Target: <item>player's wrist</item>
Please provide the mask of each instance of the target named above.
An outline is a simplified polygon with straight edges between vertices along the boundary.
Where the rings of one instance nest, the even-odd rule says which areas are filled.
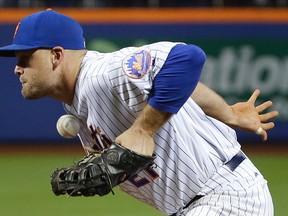
[[[131,150],[140,154],[150,156],[153,154],[154,150],[154,142],[153,137],[146,132],[146,131],[141,128],[137,127],[134,125],[115,139],[115,143],[116,142],[125,147]]]
[[[237,110],[234,109],[233,105],[228,107],[230,107],[230,110],[227,110],[226,115],[226,117],[222,119],[223,122],[229,126],[233,128],[239,128],[239,116],[237,114]]]

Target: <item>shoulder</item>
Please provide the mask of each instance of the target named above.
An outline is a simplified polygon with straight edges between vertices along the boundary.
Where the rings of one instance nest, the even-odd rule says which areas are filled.
[[[157,51],[164,52],[168,52],[176,45],[180,43],[181,42],[172,42],[160,41],[162,42],[157,42],[140,46],[135,47],[137,46],[126,47],[114,52],[114,55],[119,56],[123,56],[129,55],[132,53],[138,52],[144,50],[150,52]]]

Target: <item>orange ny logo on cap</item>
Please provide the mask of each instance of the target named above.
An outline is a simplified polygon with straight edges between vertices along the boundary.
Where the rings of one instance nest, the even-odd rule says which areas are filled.
[[[19,28],[20,24],[20,22],[19,22],[16,27],[15,30],[13,38],[15,38]]]

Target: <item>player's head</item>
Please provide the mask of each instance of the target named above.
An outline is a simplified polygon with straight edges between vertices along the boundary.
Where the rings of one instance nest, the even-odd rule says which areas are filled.
[[[56,46],[60,46],[64,48],[64,49],[77,50],[85,49],[85,41],[83,35],[83,30],[79,23],[69,17],[65,16],[50,9],[35,13],[32,14],[22,19],[18,24],[15,31],[12,44],[4,47],[0,47],[0,56],[9,57],[15,56],[15,51],[19,51],[36,49],[47,48],[52,48]]]

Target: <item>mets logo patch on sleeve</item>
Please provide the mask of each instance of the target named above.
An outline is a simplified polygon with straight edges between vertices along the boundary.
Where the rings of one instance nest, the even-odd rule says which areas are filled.
[[[125,58],[122,63],[122,67],[126,75],[127,75],[131,78],[138,79],[144,76],[148,71],[150,67],[151,60],[151,56],[150,53],[144,50],[142,50],[131,54],[126,57]]]

